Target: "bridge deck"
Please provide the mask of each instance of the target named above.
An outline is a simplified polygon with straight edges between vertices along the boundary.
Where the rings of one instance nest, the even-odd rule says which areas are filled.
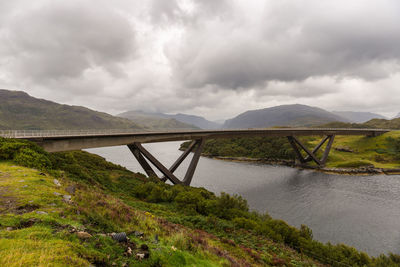
[[[131,130],[90,130],[76,131],[72,130],[62,131],[0,131],[0,136],[11,138],[26,139],[37,143],[43,147],[46,151],[51,152],[75,150],[99,147],[125,145],[137,142],[142,143],[191,140],[202,139],[209,139],[239,137],[270,136],[297,136],[320,135],[355,135],[376,136],[391,131],[386,129],[349,129],[327,128],[266,128],[264,129],[246,129],[224,130],[191,130],[169,131],[143,132],[135,132]]]

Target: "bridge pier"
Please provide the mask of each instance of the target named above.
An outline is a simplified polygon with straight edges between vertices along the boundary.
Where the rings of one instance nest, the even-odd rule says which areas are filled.
[[[300,162],[303,165],[307,163],[307,162],[314,161],[317,165],[321,167],[325,166],[328,157],[334,140],[335,135],[329,135],[324,138],[321,141],[315,148],[311,151],[306,147],[294,136],[287,136],[288,140],[292,147],[295,153],[296,157]],[[328,141],[321,159],[316,158],[316,154],[326,141]],[[305,157],[303,157],[302,152],[301,154],[300,148],[308,155]]]
[[[148,151],[141,145],[143,144],[137,142],[127,145],[130,150],[133,154],[148,176],[156,177],[165,182],[165,181],[169,180],[174,184],[190,185],[196,168],[201,155],[202,151],[204,147],[205,139],[201,138],[202,139],[193,140],[189,146],[181,155],[171,166],[170,168],[167,168],[159,161]],[[173,173],[193,150],[195,150],[193,157],[191,161],[184,177],[182,180],[178,179]],[[157,176],[157,175],[148,162],[148,161],[158,169],[164,176],[161,178]]]

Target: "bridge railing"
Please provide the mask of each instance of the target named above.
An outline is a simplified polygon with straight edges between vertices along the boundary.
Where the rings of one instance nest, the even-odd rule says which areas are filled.
[[[147,130],[139,129],[141,130],[135,129],[100,129],[78,130],[0,130],[0,137],[9,138],[25,138],[46,137],[69,136],[85,136],[100,135],[123,134],[129,134],[149,132],[149,133],[154,132],[161,131],[166,132],[185,131],[189,131],[194,129],[181,128],[183,129],[173,129],[169,130],[161,129],[155,129]]]
[[[391,130],[383,129],[363,129],[349,128],[345,129],[335,128],[275,128],[253,129],[231,129],[209,130],[199,130],[183,128],[178,129],[176,128],[174,129],[127,129],[100,129],[78,130],[0,130],[0,137],[11,138],[29,138],[52,137],[75,136],[91,136],[95,135],[99,136],[104,135],[109,135],[147,133],[157,133],[161,132],[163,133],[184,131],[185,132],[215,132],[224,132],[247,131],[287,131],[289,132],[293,130],[302,131],[300,130],[313,131],[335,131],[342,130],[352,132],[352,131],[371,132],[385,132]]]
[[[0,136],[7,138],[21,138],[46,137],[69,136],[77,136],[98,135],[105,135],[121,133],[121,134],[128,133],[134,133],[138,131],[130,129],[103,129],[101,130],[0,130]]]

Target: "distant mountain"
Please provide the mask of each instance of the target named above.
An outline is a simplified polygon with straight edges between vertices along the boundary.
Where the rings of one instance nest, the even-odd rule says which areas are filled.
[[[283,105],[257,110],[251,110],[243,113],[232,119],[226,121],[223,128],[261,128],[277,126],[290,126],[294,127],[311,126],[337,121],[348,122],[348,120],[342,117],[327,111],[320,108],[297,104],[292,105]]]
[[[173,118],[179,121],[190,124],[194,125],[202,129],[218,129],[222,128],[222,125],[215,122],[210,121],[204,118],[204,117],[179,113],[174,115],[169,115],[167,114],[168,117]]]
[[[147,116],[151,116],[155,118],[161,118],[174,119],[187,125],[190,125],[195,126],[201,129],[217,129],[222,128],[222,125],[215,122],[209,121],[202,117],[193,115],[183,114],[180,113],[176,114],[153,113],[150,112],[136,111],[129,111],[124,113],[131,113],[129,112],[143,114]],[[122,114],[118,115],[119,116]]]
[[[400,118],[400,112],[394,117],[395,118]]]
[[[123,113],[117,115],[117,116],[129,119],[147,128],[152,129],[200,129],[193,125],[182,122],[172,118],[167,118],[162,114],[148,113],[141,111],[128,111]]]
[[[84,107],[65,105],[60,104],[46,100],[35,98],[22,91],[12,91],[0,89],[0,129],[33,129],[37,130],[50,129],[124,129],[143,129],[139,125],[127,119],[112,116],[106,113],[95,111]]]
[[[364,112],[344,111],[332,111],[332,113],[347,119],[349,122],[356,123],[363,123],[368,121],[372,119],[387,119],[387,118],[379,114],[368,112]]]

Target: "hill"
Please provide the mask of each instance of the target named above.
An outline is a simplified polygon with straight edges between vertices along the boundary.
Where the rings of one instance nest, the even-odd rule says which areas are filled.
[[[363,112],[345,111],[332,111],[332,113],[342,117],[346,119],[350,122],[355,123],[363,123],[368,121],[372,119],[387,119],[387,118],[379,114],[368,112]]]
[[[139,125],[127,119],[115,117],[106,113],[96,111],[80,106],[76,106],[64,105],[42,99],[35,98],[22,91],[18,91],[0,90],[0,129],[24,129],[37,130],[50,129],[54,130],[69,129],[142,129]]]
[[[126,118],[131,120],[147,128],[152,129],[165,129],[169,130],[176,129],[198,129],[200,128],[190,124],[184,123],[173,118],[167,118],[162,116],[158,116],[155,114],[147,113],[140,111],[129,111],[116,115],[119,117]]]
[[[170,115],[166,115],[168,116],[182,122],[194,125],[202,129],[221,129],[222,125],[212,121],[210,121],[200,116],[191,115],[179,113],[178,114]]]
[[[364,123],[354,123],[334,122],[325,124],[317,126],[317,127],[324,128],[364,128],[385,129],[400,129],[400,118],[390,119],[392,120],[382,119],[373,119]]]
[[[172,186],[131,172],[120,166],[107,162],[101,157],[80,151],[48,154],[34,144],[19,140],[0,139],[0,266],[205,266],[393,266],[399,266],[399,256],[391,254],[374,258],[345,245],[324,244],[313,239],[311,229],[304,225],[297,229],[280,220],[273,219],[267,214],[260,214],[250,211],[246,202],[243,198],[222,193],[218,196],[204,189],[184,186]]]
[[[175,114],[156,113],[140,111],[128,111],[117,115],[120,116],[124,116],[122,117],[129,116],[130,113],[131,114],[142,114],[143,116],[147,116],[152,118],[163,119],[173,119],[180,122],[186,124],[184,125],[189,125],[194,126],[201,129],[218,129],[222,128],[222,124],[221,124],[207,120],[203,117],[199,116],[184,114],[181,113]],[[122,115],[124,114],[128,114],[128,115]]]
[[[293,105],[282,105],[264,109],[247,111],[232,119],[226,121],[223,128],[261,128],[277,126],[291,126],[295,127],[304,126],[311,126],[336,121],[348,121],[344,118],[327,111],[320,108],[297,104]]]

